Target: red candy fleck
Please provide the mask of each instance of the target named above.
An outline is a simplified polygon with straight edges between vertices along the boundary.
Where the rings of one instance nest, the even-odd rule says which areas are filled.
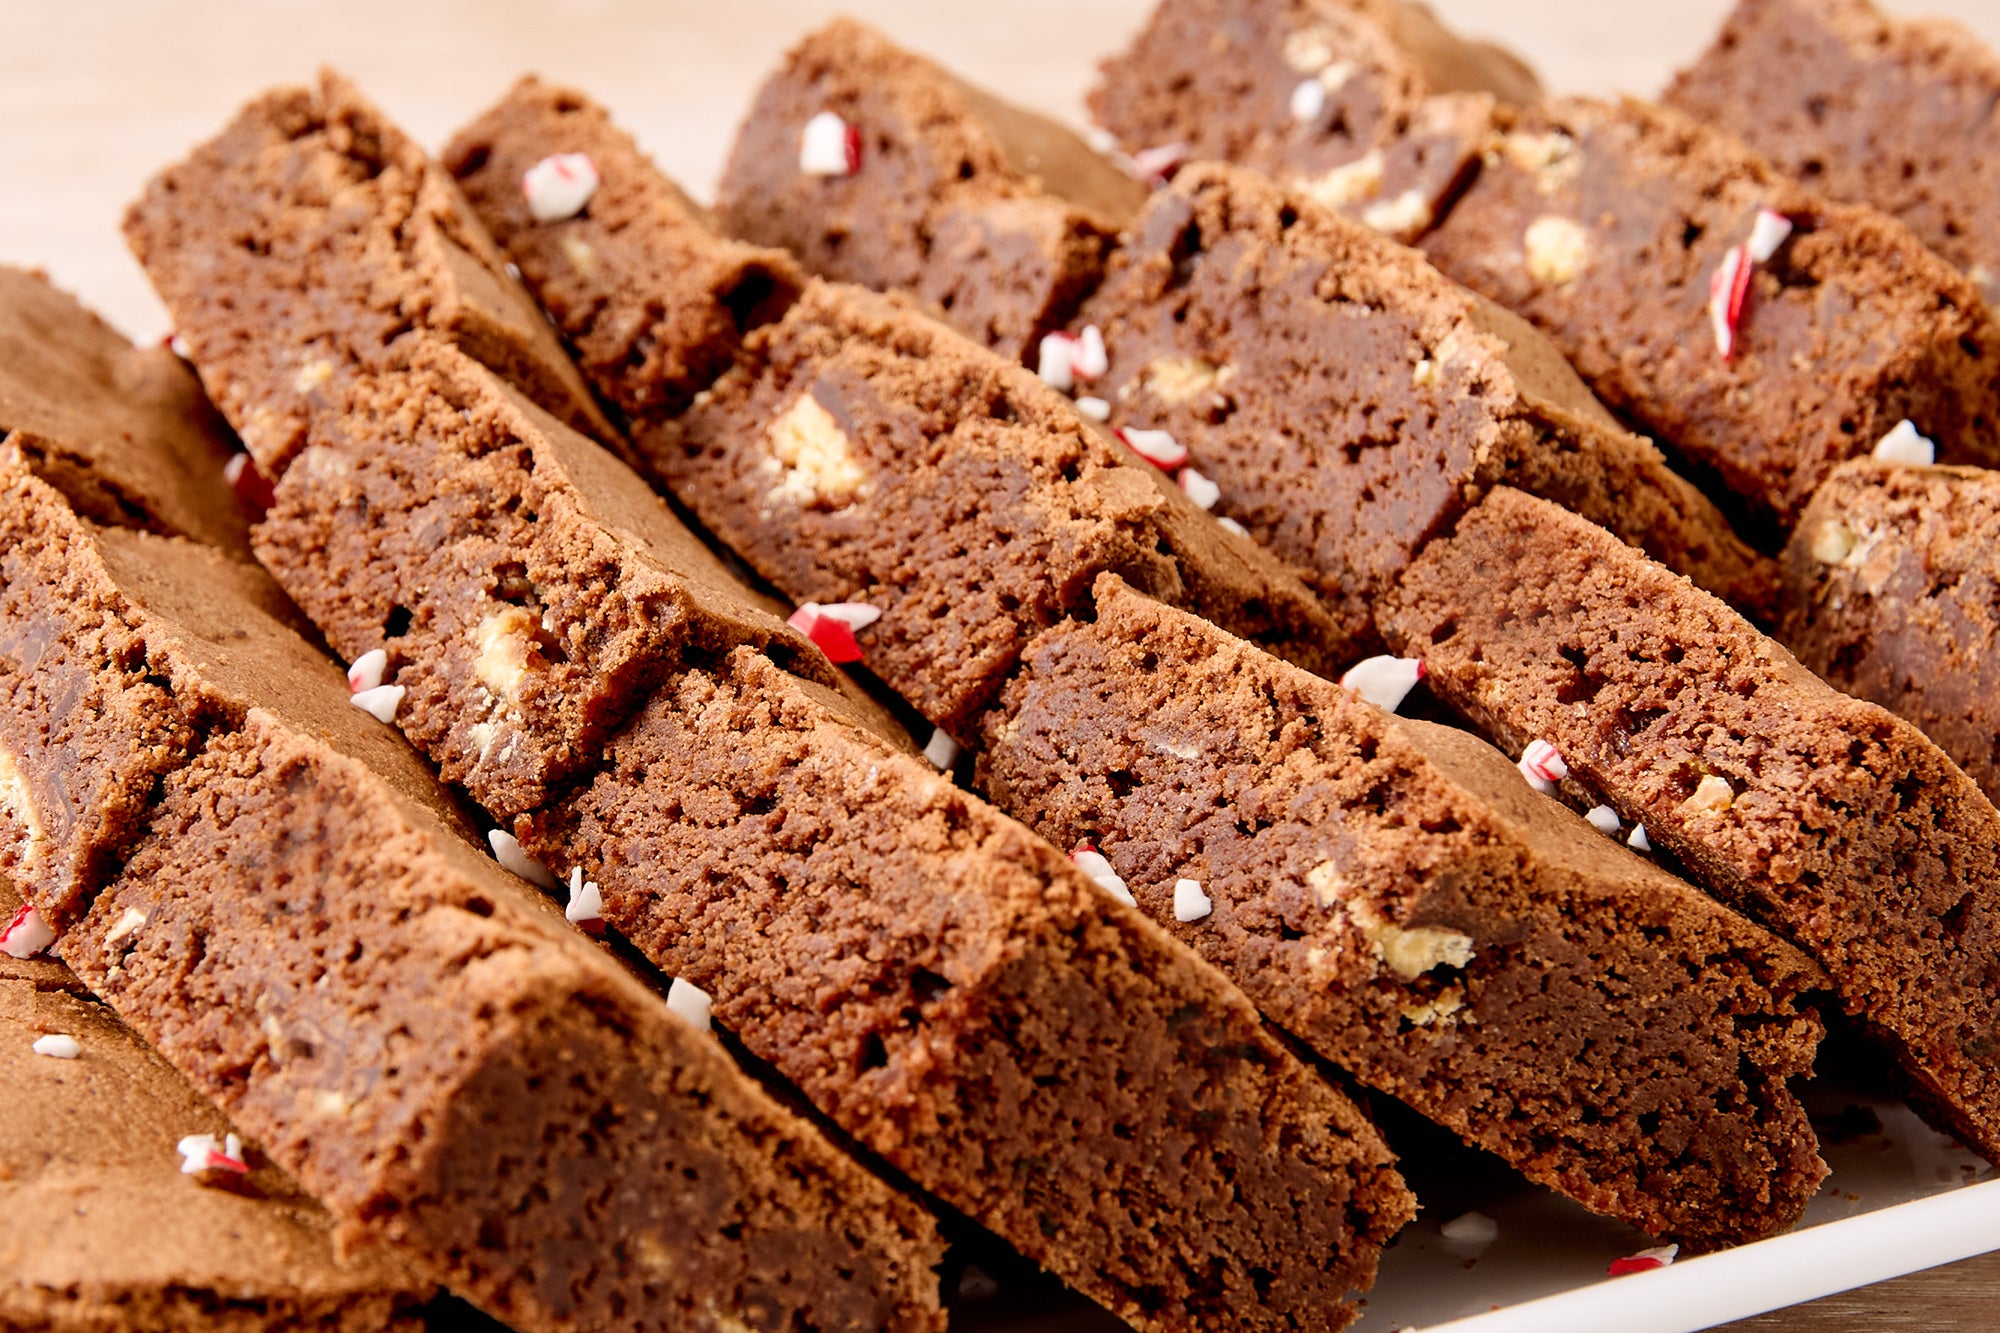
[[[846,620],[826,614],[818,605],[809,603],[795,610],[788,619],[788,624],[808,637],[836,666],[862,662],[863,657],[854,629]]]
[[[1719,354],[1725,362],[1733,358],[1739,329],[1756,262],[1748,244],[1732,247],[1711,278],[1709,312]]]
[[[1612,1261],[1608,1268],[1608,1276],[1617,1277],[1664,1268],[1673,1264],[1678,1252],[1677,1244],[1642,1251]]]

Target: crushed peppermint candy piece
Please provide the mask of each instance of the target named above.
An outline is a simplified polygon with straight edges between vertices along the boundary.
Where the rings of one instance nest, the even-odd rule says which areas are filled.
[[[807,175],[842,177],[854,175],[860,169],[862,148],[860,132],[836,113],[830,110],[819,113],[808,120],[801,134],[798,168]]]
[[[23,904],[4,929],[0,929],[0,952],[18,960],[24,960],[42,952],[55,942],[57,935],[33,906]]]
[[[1933,441],[1921,434],[1910,419],[1903,419],[1880,439],[1871,453],[1878,461],[1925,466],[1934,465],[1936,458],[1936,447]]]
[[[1076,409],[1085,417],[1098,422],[1108,421],[1111,413],[1111,405],[1106,399],[1093,396],[1085,396],[1075,399]]]
[[[149,917],[147,913],[135,908],[126,908],[104,937],[103,944],[108,950],[136,933],[148,923]]]
[[[674,978],[670,984],[666,999],[667,1008],[695,1028],[702,1031],[712,1031],[712,1000],[708,993],[682,978]]]
[[[1498,1238],[1500,1227],[1494,1219],[1478,1211],[1469,1211],[1440,1226],[1440,1233],[1453,1249],[1479,1251],[1488,1247]]]
[[[1289,113],[1295,122],[1306,123],[1317,121],[1324,114],[1327,103],[1327,90],[1316,75],[1299,83],[1293,90],[1289,99]]]
[[[940,772],[949,772],[957,762],[961,749],[957,742],[941,728],[934,728],[933,734],[923,751],[925,758]]]
[[[1755,265],[1748,244],[1731,247],[1711,278],[1708,308],[1713,332],[1719,355],[1725,362],[1732,359]]]
[[[1083,873],[1116,900],[1128,906],[1137,907],[1136,901],[1125,882],[1096,848],[1086,841],[1079,842],[1071,854],[1071,859]]]
[[[788,619],[788,624],[808,637],[836,665],[859,663],[863,657],[855,632],[872,624],[882,615],[880,608],[863,603],[848,602],[822,605],[813,601],[800,605]]]
[[[551,222],[575,217],[586,206],[601,184],[601,176],[590,157],[583,153],[563,153],[542,158],[523,174],[522,192],[531,214],[537,222]]]
[[[1638,852],[1648,852],[1652,850],[1650,842],[1643,824],[1636,824],[1626,841],[1629,847]]]
[[[1768,209],[1759,209],[1747,245],[1750,258],[1757,263],[1768,263],[1794,231],[1794,225],[1789,217]]]
[[[1608,1268],[1609,1275],[1614,1277],[1664,1268],[1672,1265],[1678,1254],[1678,1244],[1670,1244],[1665,1246],[1643,1250],[1635,1254],[1612,1261]]]
[[[199,1175],[210,1172],[227,1172],[241,1175],[248,1173],[249,1169],[240,1140],[236,1134],[230,1132],[219,1145],[213,1134],[191,1135],[180,1139],[175,1149],[184,1157],[180,1172],[186,1175]]]
[[[1108,351],[1101,330],[1096,324],[1086,325],[1072,347],[1073,360],[1072,371],[1077,380],[1093,381],[1103,376],[1109,370]]]
[[[401,703],[406,693],[406,687],[399,685],[381,685],[355,692],[350,697],[351,704],[364,710],[385,724],[394,724]]]
[[[1156,188],[1165,186],[1175,171],[1187,156],[1188,148],[1185,143],[1176,142],[1135,152],[1126,161],[1128,172],[1136,178]]]
[[[1599,831],[1609,836],[1615,836],[1620,832],[1621,822],[1615,810],[1607,805],[1600,804],[1593,807],[1585,813],[1585,819]]]
[[[516,837],[500,829],[495,829],[488,832],[488,841],[496,861],[505,869],[547,891],[558,889],[560,881],[538,861],[527,855]]]
[[[191,360],[189,346],[185,338],[177,332],[170,332],[161,338],[160,345],[170,350],[175,356],[184,361]]]
[[[80,1043],[73,1036],[58,1033],[42,1036],[33,1043],[31,1049],[35,1054],[56,1059],[71,1060],[79,1058],[82,1050]]]
[[[1224,529],[1236,535],[1247,539],[1249,535],[1247,528],[1234,518],[1225,516],[1217,518],[1218,525]]]
[[[1184,493],[1200,508],[1205,511],[1213,510],[1220,500],[1221,492],[1219,485],[1192,467],[1184,467],[1177,474],[1176,481]]]
[[[1085,130],[1085,141],[1092,150],[1101,155],[1115,154],[1119,149],[1119,144],[1115,135],[1104,127],[1093,124]]]
[[[1188,923],[1203,919],[1211,914],[1213,907],[1212,899],[1204,892],[1200,881],[1182,878],[1176,881],[1174,891],[1174,914],[1177,921]]]
[[[260,516],[275,504],[275,492],[272,483],[263,475],[247,452],[239,452],[228,459],[224,466],[224,479],[231,488],[240,504],[252,514]]]
[[[1534,789],[1546,795],[1554,795],[1559,782],[1570,774],[1568,767],[1554,746],[1546,740],[1536,739],[1529,742],[1518,763],[1519,769]]]
[[[569,897],[564,914],[567,921],[594,933],[602,927],[602,901],[599,886],[583,877],[582,866],[572,867],[568,883]]]
[[[1381,655],[1365,659],[1340,676],[1339,686],[1368,702],[1391,713],[1396,712],[1412,688],[1427,675],[1426,667],[1421,659]]]
[[[1046,334],[1040,341],[1038,351],[1037,372],[1040,379],[1050,387],[1068,393],[1074,386],[1075,347],[1078,341],[1074,336],[1059,331]]]
[[[351,695],[382,686],[387,666],[386,651],[378,648],[364,653],[351,664],[346,672]]]
[[[1165,471],[1175,471],[1185,466],[1189,457],[1189,451],[1175,440],[1172,434],[1163,430],[1145,430],[1120,427],[1115,430],[1116,436],[1142,458]]]

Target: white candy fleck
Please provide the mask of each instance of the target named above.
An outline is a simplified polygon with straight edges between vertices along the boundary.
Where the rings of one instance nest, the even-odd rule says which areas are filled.
[[[961,749],[958,743],[941,728],[934,728],[933,734],[923,751],[925,758],[940,772],[949,772],[957,762]]]
[[[538,861],[526,854],[518,840],[511,834],[499,829],[489,830],[488,841],[495,858],[503,868],[545,890],[552,891],[559,887],[558,879]]]
[[[406,693],[406,687],[399,685],[383,685],[353,693],[350,700],[353,705],[362,709],[386,724],[393,724],[402,701]]]
[[[186,1175],[200,1175],[206,1172],[219,1170],[244,1175],[248,1170],[240,1140],[236,1134],[230,1132],[220,1144],[213,1134],[184,1136],[176,1145],[176,1150],[184,1158],[180,1171]]]
[[[549,222],[571,218],[581,212],[598,189],[601,182],[600,174],[588,155],[581,153],[567,153],[548,156],[537,162],[524,173],[522,184],[523,195],[531,214],[537,222]]]
[[[1183,467],[1177,475],[1177,481],[1181,489],[1203,511],[1211,510],[1220,502],[1221,492],[1219,485],[1192,467]]]
[[[1534,789],[1546,795],[1555,795],[1557,784],[1569,776],[1569,768],[1554,746],[1546,740],[1536,739],[1529,742],[1517,766]]]
[[[1924,466],[1934,465],[1936,457],[1936,448],[1934,442],[1921,434],[1910,420],[1904,419],[1882,437],[1874,447],[1872,456],[1879,461]]]
[[[1390,655],[1380,655],[1365,659],[1342,675],[1339,681],[1340,686],[1371,704],[1392,713],[1398,709],[1416,683],[1424,678],[1427,670],[1421,660]]]
[[[1627,839],[1627,845],[1637,852],[1650,852],[1652,848],[1643,824],[1636,824]]]
[[[1768,263],[1794,231],[1794,225],[1788,217],[1768,209],[1759,209],[1747,245],[1751,258],[1758,263]]]
[[[807,121],[800,136],[799,169],[807,175],[842,177],[854,174],[860,168],[859,136],[839,115],[829,110],[820,112]]]
[[[147,913],[135,908],[127,908],[104,936],[103,943],[108,950],[138,931],[148,923],[149,917]]]
[[[1084,328],[1072,347],[1073,363],[1073,374],[1078,380],[1091,381],[1100,378],[1109,370],[1108,352],[1100,327],[1092,323]]]
[[[1074,387],[1075,347],[1077,340],[1067,333],[1051,332],[1040,340],[1038,351],[1037,372],[1044,383],[1059,391],[1068,392]]]
[[[1189,923],[1203,919],[1211,914],[1213,907],[1212,899],[1204,892],[1200,882],[1192,879],[1182,878],[1176,881],[1174,889],[1174,914],[1177,921]]]
[[[1584,816],[1591,825],[1608,836],[1615,836],[1620,832],[1621,822],[1615,810],[1611,806],[1601,804],[1592,807]]]
[[[842,602],[830,604],[805,603],[805,607],[811,608],[819,616],[841,622],[853,630],[858,631],[871,625],[881,618],[882,609],[873,605],[857,602]]]
[[[1240,537],[1248,538],[1249,534],[1247,528],[1234,518],[1224,516],[1217,519],[1218,526]]]
[[[32,1045],[33,1052],[38,1055],[63,1060],[74,1060],[80,1056],[82,1049],[80,1043],[73,1037],[66,1034],[48,1034],[37,1039]]]
[[[1454,1250],[1478,1252],[1488,1247],[1499,1237],[1499,1225],[1494,1219],[1476,1211],[1471,1211],[1443,1224],[1439,1232]]]
[[[708,993],[684,979],[673,978],[666,999],[668,1009],[699,1031],[712,1031],[712,1000]]]
[[[1190,453],[1168,431],[1125,428],[1121,427],[1115,432],[1120,440],[1146,461],[1165,470],[1177,470],[1186,464]]]
[[[1328,101],[1326,87],[1315,77],[1300,82],[1292,91],[1289,101],[1289,112],[1294,121],[1304,123],[1316,121],[1324,114]]]
[[[1093,396],[1086,396],[1075,399],[1075,406],[1082,415],[1094,421],[1103,422],[1109,419],[1111,412],[1111,405],[1106,399]]]
[[[1071,854],[1072,861],[1082,872],[1110,896],[1128,906],[1136,907],[1137,903],[1124,880],[1116,872],[1105,857],[1087,843],[1080,843]]]
[[[584,879],[582,867],[572,867],[568,884],[569,896],[564,915],[570,923],[581,925],[602,921],[602,901],[599,886]]]
[[[1085,131],[1085,141],[1093,151],[1101,155],[1115,154],[1119,149],[1119,144],[1115,135],[1101,126],[1091,125]]]
[[[351,664],[347,671],[347,678],[351,694],[376,688],[382,684],[387,665],[386,651],[379,648],[364,653]]]

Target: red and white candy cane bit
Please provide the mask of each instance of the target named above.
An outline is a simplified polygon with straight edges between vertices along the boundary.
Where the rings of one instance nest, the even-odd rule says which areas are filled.
[[[1094,381],[1102,377],[1109,369],[1108,352],[1101,330],[1096,324],[1086,325],[1072,346],[1072,370],[1076,379],[1087,382]]]
[[[218,1144],[213,1134],[184,1136],[175,1147],[184,1159],[181,1168],[182,1174],[195,1175],[216,1171],[241,1175],[248,1174],[249,1169],[239,1137],[232,1133],[226,1136],[224,1143]]]
[[[789,624],[812,640],[834,664],[843,665],[861,662],[863,657],[855,632],[873,623],[881,617],[881,609],[864,603],[821,604],[808,602],[801,605],[788,619]]]
[[[351,695],[376,688],[383,684],[387,663],[386,651],[378,648],[364,653],[351,664],[346,673]]]
[[[1732,247],[1711,277],[1709,311],[1712,328],[1720,357],[1725,361],[1732,360],[1755,265],[1750,248],[1747,244]]]
[[[42,952],[55,942],[57,935],[34,906],[23,904],[0,934],[0,952],[18,960],[24,960]]]
[[[1342,688],[1391,713],[1396,712],[1414,686],[1427,676],[1427,668],[1421,659],[1381,655],[1365,659],[1343,674],[1338,683]]]
[[[524,173],[522,184],[523,195],[532,216],[539,222],[551,222],[575,217],[587,205],[601,184],[600,174],[588,154],[566,153],[548,156],[538,161]]]
[[[1128,160],[1129,172],[1138,179],[1156,188],[1164,187],[1170,180],[1174,172],[1187,157],[1188,149],[1185,143],[1176,142],[1141,150],[1131,155]]]
[[[1751,259],[1760,264],[1768,263],[1794,231],[1794,224],[1789,217],[1769,209],[1759,209],[1747,244]]]
[[[1180,489],[1203,511],[1212,511],[1221,499],[1221,490],[1218,484],[1189,465],[1180,469],[1175,478]]]
[[[1678,1252],[1678,1244],[1669,1245],[1641,1251],[1633,1255],[1613,1260],[1608,1268],[1608,1275],[1615,1277],[1669,1267],[1676,1259]]]
[[[224,478],[245,510],[259,517],[275,504],[274,485],[263,475],[247,452],[240,452],[227,459],[224,468]]]
[[[799,156],[799,168],[803,174],[834,177],[852,176],[860,170],[863,145],[859,131],[834,112],[828,109],[819,113],[808,120],[801,133]]]
[[[1530,784],[1538,791],[1548,795],[1554,794],[1560,781],[1569,775],[1569,768],[1551,742],[1538,738],[1529,742],[1519,760],[1518,767]]]
[[[1165,471],[1174,472],[1187,464],[1190,455],[1187,448],[1177,442],[1171,433],[1161,430],[1146,430],[1117,427],[1114,432],[1118,438],[1142,458]]]

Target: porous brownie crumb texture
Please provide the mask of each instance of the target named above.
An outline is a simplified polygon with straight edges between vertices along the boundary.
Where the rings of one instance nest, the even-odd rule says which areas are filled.
[[[1709,51],[1672,82],[1663,98],[1670,104],[1741,139],[1780,170],[1837,199],[1874,206],[1903,220],[1928,246],[1967,272],[1990,304],[2000,299],[2000,133],[1991,112],[2000,91],[2000,57],[1961,24],[1941,19],[1887,17],[1865,0],[1740,0]]]
[[[1873,701],[1916,724],[1966,771],[1992,800],[2000,800],[2000,474],[1978,469],[1905,467],[1857,459],[1835,471],[1808,507],[1784,556],[1785,612],[1776,635],[1814,672],[1845,693]]]
[[[1124,878],[1143,909],[1238,982],[1267,1015],[1335,1064],[1590,1207],[1702,1247],[1767,1236],[1793,1223],[1826,1170],[1789,1080],[1809,1072],[1821,1025],[1799,996],[1821,978],[1797,951],[1628,852],[1527,786],[1507,759],[1467,734],[1398,719],[1106,578],[1098,588],[1096,621],[1067,623],[1036,638],[987,723],[979,776],[996,801],[1062,847],[1089,840]],[[1197,922],[1174,921],[1175,882],[1195,879],[1215,907]]]
[[[1,1243],[0,1325],[40,1333],[115,1333],[119,1331],[266,1333],[311,1329],[326,1333],[417,1333],[428,1287],[379,1248],[337,1258],[330,1215],[253,1148],[244,1190],[194,1188],[181,1172],[175,1144],[183,1134],[227,1135],[230,1123],[58,962],[0,957],[0,1106],[0,1201],[9,1225]],[[55,1032],[75,1038],[83,1052],[76,1060],[51,1059],[33,1051],[35,1041]],[[13,887],[0,880],[0,911],[10,916],[20,903]]]
[[[1811,195],[1723,134],[1662,108],[1574,99],[1513,117],[1489,145],[1484,170],[1422,248],[1444,273],[1527,318],[1551,338],[1602,400],[1732,497],[1759,530],[1787,534],[1811,493],[1838,461],[1865,453],[1903,418],[1940,445],[1942,462],[2000,463],[1993,427],[2000,419],[1995,330],[1977,290],[1892,218]],[[1747,242],[1759,209],[1784,214],[1796,229],[1770,260],[1756,264],[1731,358],[1720,356],[1710,320],[1710,281],[1731,248]],[[1550,241],[1537,263],[1529,231],[1549,218],[1572,226],[1557,264]]]
[[[1539,99],[1538,81],[1520,60],[1497,47],[1462,40],[1441,27],[1425,7],[1384,0],[1163,0],[1129,48],[1103,64],[1101,81],[1088,98],[1091,114],[1130,152],[1181,144],[1186,159],[1238,163],[1298,187],[1399,240],[1410,241],[1443,212],[1476,166],[1479,146],[1496,104],[1529,104]],[[1301,116],[1300,89],[1309,83],[1319,88]]]
[[[1029,373],[975,347],[902,303],[853,288],[815,282],[782,321],[751,335],[744,359],[680,422],[674,435],[642,443],[652,463],[707,526],[796,602],[866,602],[884,613],[859,635],[867,666],[939,725],[955,733],[991,698],[1028,636],[1078,607],[1098,572],[1111,571],[1320,671],[1331,671],[1355,655],[1353,643],[1366,614],[1356,599],[1335,617],[1275,560],[1223,531],[1157,471],[1082,421],[1068,403]]]
[[[744,333],[779,316],[805,282],[797,263],[783,252],[726,241],[714,235],[702,210],[652,164],[633,141],[584,95],[531,78],[519,82],[502,101],[456,135],[442,157],[475,212],[560,331],[585,377],[633,428],[669,421],[729,366]],[[533,218],[521,182],[536,162],[561,153],[584,153],[602,178],[581,214],[546,223]],[[640,300],[615,300],[615,293],[643,293]]]
[[[1249,172],[1202,164],[1188,169],[1149,206],[1076,322],[1102,328],[1110,370],[1091,390],[1111,402],[1113,424],[1170,431],[1222,490],[1221,506],[1329,598],[1356,586],[1378,595],[1421,547],[1489,487],[1505,482],[1566,503],[1738,605],[1766,609],[1774,579],[1770,567],[1734,536],[1721,513],[1644,442],[1618,427],[1541,334],[1440,275],[1419,256]]]
[[[447,345],[422,345],[405,371],[355,380],[338,419],[314,428],[310,443],[277,487],[276,503],[255,531],[256,550],[344,658],[386,650],[389,682],[407,688],[396,724],[483,805],[503,817],[541,804],[556,786],[593,764],[601,741],[671,671],[689,644],[717,650],[744,641],[766,645],[825,680],[833,673],[820,654],[774,617],[751,604],[642,481],[600,449],[507,391],[496,378]]]
[[[1112,237],[1144,199],[1144,186],[1122,175],[1063,127],[964,85],[940,68],[860,24],[842,18],[802,40],[761,88],[741,128],[718,187],[717,214],[723,229],[748,241],[790,249],[817,276],[914,294],[968,336],[1012,361],[1032,353],[1041,335],[1061,325],[1098,277]],[[800,169],[800,136],[808,120],[832,111],[860,138],[859,166],[846,176],[812,175]]]
[[[65,494],[78,513],[96,523],[121,525],[181,536],[240,551],[246,546],[245,521],[223,479],[223,468],[235,446],[230,431],[204,396],[193,371],[164,345],[141,348],[46,280],[46,276],[0,265],[0,439],[10,436],[36,473]]]
[[[350,378],[392,364],[402,338],[420,329],[443,335],[570,424],[610,445],[618,439],[539,312],[516,281],[451,179],[343,78],[327,72],[315,88],[275,91],[249,104],[221,134],[154,180],[126,216],[125,235],[167,306],[209,393],[267,474],[275,477],[301,446],[314,416],[339,403]]]
[[[1610,804],[1720,896],[1800,945],[1827,969],[1847,1011],[1891,1047],[1918,1098],[1943,1125],[1989,1157],[2000,1152],[2000,905],[1995,902],[2000,818],[1972,782],[1915,728],[1874,705],[1840,695],[1720,603],[1588,524],[1545,502],[1500,488],[1421,556],[1384,610],[1383,630],[1397,650],[1422,654],[1432,689],[1513,753],[1538,737],[1558,749],[1578,790]]]
[[[939,775],[841,719],[824,696],[743,649],[710,670],[683,673],[607,749],[605,767],[589,786],[523,831],[526,844],[549,865],[577,864],[601,888],[606,919],[663,967],[711,993],[717,1020],[866,1147],[1139,1329],[1302,1328],[1351,1319],[1344,1294],[1371,1284],[1377,1251],[1414,1211],[1382,1143],[1354,1108],[1262,1031],[1258,1016],[1224,980],[1084,878],[1060,854]]]

